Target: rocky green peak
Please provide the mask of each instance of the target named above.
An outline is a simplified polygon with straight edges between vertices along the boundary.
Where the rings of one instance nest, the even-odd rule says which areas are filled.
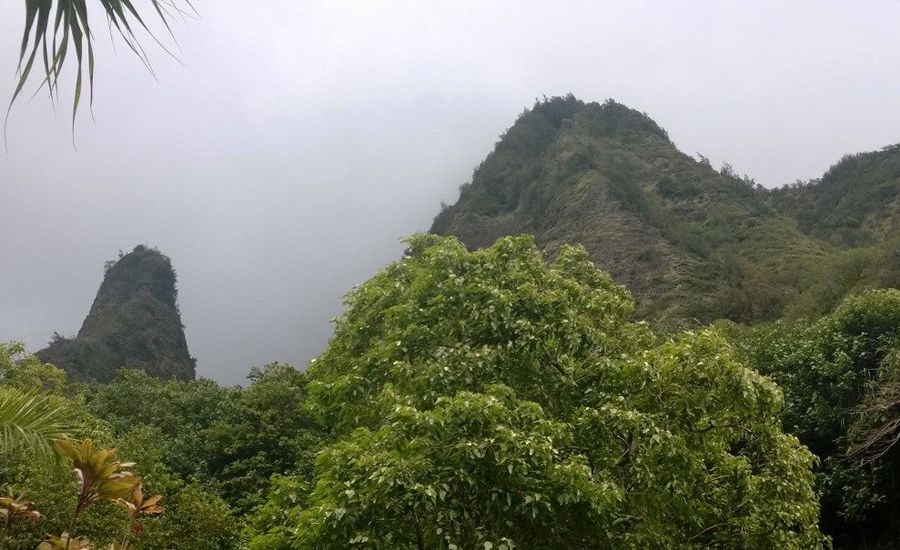
[[[192,379],[195,375],[195,361],[189,353],[177,303],[176,275],[169,258],[155,249],[140,244],[129,254],[121,254],[118,260],[107,263],[104,278],[90,311],[76,337],[70,339],[56,336],[49,346],[38,354],[43,359],[65,369],[72,378],[83,380],[110,380],[119,368],[135,368],[164,379]]]
[[[897,279],[896,259],[899,255],[900,155],[895,147],[845,158],[816,182],[768,191],[746,176],[739,177],[727,163],[718,171],[701,155],[698,160],[679,151],[659,125],[643,113],[616,102],[586,103],[570,95],[542,100],[521,114],[475,171],[471,181],[461,187],[458,202],[443,208],[433,221],[432,233],[457,236],[469,248],[483,248],[505,235],[532,234],[537,244],[552,256],[564,244],[583,244],[595,263],[633,291],[641,317],[677,325],[726,318],[748,323],[788,316],[825,313],[850,291],[893,284]]]

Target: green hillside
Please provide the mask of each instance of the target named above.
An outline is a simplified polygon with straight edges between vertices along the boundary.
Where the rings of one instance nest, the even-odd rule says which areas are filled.
[[[900,234],[900,144],[885,147],[879,151],[846,156],[828,170],[821,179],[806,183],[801,182],[771,191],[771,203],[779,211],[797,220],[799,229],[809,235],[845,246],[855,246],[873,243]]]
[[[602,104],[586,103],[569,96],[544,100],[522,114],[475,171],[471,183],[462,186],[458,203],[443,209],[434,220],[432,232],[457,236],[471,249],[486,246],[500,236],[531,232],[539,246],[552,255],[564,244],[584,244],[594,262],[634,292],[640,315],[663,325],[707,322],[720,318],[751,322],[818,313],[831,309],[845,294],[864,288],[897,284],[900,247],[888,241],[897,233],[900,148],[844,159],[819,181],[769,192],[746,177],[738,177],[727,165],[717,172],[703,157],[700,162],[678,150],[661,127],[646,115],[610,100]]]
[[[772,190],[682,153],[648,116],[612,101],[586,104],[570,96],[542,101],[518,117],[452,205],[437,215],[432,233],[410,236],[403,256],[348,292],[329,344],[304,372],[279,362],[252,369],[243,389],[195,378],[177,305],[176,277],[169,257],[141,245],[111,263],[78,336],[58,338],[34,357],[19,343],[0,343],[0,548],[240,550],[377,548],[382,549],[786,549],[886,550],[898,548],[900,522],[900,289],[900,271],[900,147],[845,157],[819,179]]]
[[[78,333],[74,338],[55,337],[48,347],[36,354],[43,360],[63,368],[73,380],[111,380],[120,368],[139,369],[159,378],[192,379],[195,375],[195,361],[189,353],[177,305],[176,277],[170,259],[156,250],[139,245],[130,253],[121,256],[117,262],[108,264],[104,279],[91,308]]]

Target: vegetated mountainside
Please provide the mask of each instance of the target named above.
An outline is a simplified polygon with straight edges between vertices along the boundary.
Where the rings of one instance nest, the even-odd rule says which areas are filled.
[[[769,202],[775,209],[796,221],[799,229],[811,237],[831,244],[835,250],[827,270],[814,281],[809,290],[793,307],[794,311],[822,314],[833,309],[849,292],[878,287],[900,287],[900,144],[885,147],[879,151],[847,155],[825,173],[820,179],[805,183],[801,182],[769,191]]]
[[[796,219],[801,230],[816,237],[845,246],[856,246],[869,244],[900,234],[900,144],[885,147],[879,151],[846,156],[828,170],[822,178],[808,183],[801,182],[770,191],[773,205],[780,211]]]
[[[195,360],[190,356],[177,304],[176,276],[169,258],[156,250],[140,245],[130,253],[121,256],[117,262],[107,264],[105,276],[90,311],[77,335],[73,339],[55,336],[49,346],[36,354],[43,360],[66,370],[72,380],[112,380],[119,368],[140,369],[156,377],[164,379],[192,379],[195,375]]]
[[[640,315],[665,325],[688,321],[705,322],[720,318],[751,322],[827,311],[849,292],[863,288],[896,285],[900,276],[900,248],[897,236],[900,147],[844,159],[819,181],[769,192],[746,177],[738,178],[727,165],[720,171],[679,151],[663,129],[646,115],[608,99],[604,104],[585,103],[570,96],[542,100],[519,117],[475,172],[472,181],[461,188],[457,204],[443,208],[434,221],[432,233],[456,235],[470,248],[487,246],[500,236],[531,232],[542,249],[553,255],[563,244],[584,244],[594,262],[633,291]],[[809,215],[810,204],[817,214]]]

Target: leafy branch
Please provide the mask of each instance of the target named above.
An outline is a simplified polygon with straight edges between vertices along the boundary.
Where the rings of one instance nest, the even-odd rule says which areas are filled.
[[[54,105],[58,100],[58,81],[64,67],[74,51],[76,67],[76,78],[72,114],[72,126],[73,130],[86,79],[92,106],[95,62],[93,44],[94,38],[87,4],[88,0],[25,0],[25,23],[19,57],[16,86],[9,104],[4,125],[4,139],[11,109],[35,71],[35,65],[43,66],[41,82],[34,94],[46,88]],[[97,0],[105,13],[111,37],[115,33],[121,37],[129,48],[153,75],[153,70],[148,57],[136,34],[142,30],[170,55],[174,56],[157,38],[131,0]],[[189,0],[149,0],[155,12],[173,39],[170,23],[172,18],[197,15]]]
[[[66,412],[60,407],[53,405],[47,397],[10,388],[0,388],[0,448],[18,448],[39,454],[50,454],[53,439],[63,437],[70,428]]]

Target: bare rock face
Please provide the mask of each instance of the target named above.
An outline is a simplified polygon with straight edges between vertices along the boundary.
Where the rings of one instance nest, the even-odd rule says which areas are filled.
[[[73,380],[92,380],[107,381],[113,378],[120,368],[138,369],[162,379],[194,379],[196,360],[190,356],[177,304],[176,276],[169,258],[155,249],[140,245],[131,252],[121,256],[117,262],[108,264],[104,278],[93,304],[77,335],[73,338],[55,337],[49,346],[37,353],[41,359],[64,369]]]

